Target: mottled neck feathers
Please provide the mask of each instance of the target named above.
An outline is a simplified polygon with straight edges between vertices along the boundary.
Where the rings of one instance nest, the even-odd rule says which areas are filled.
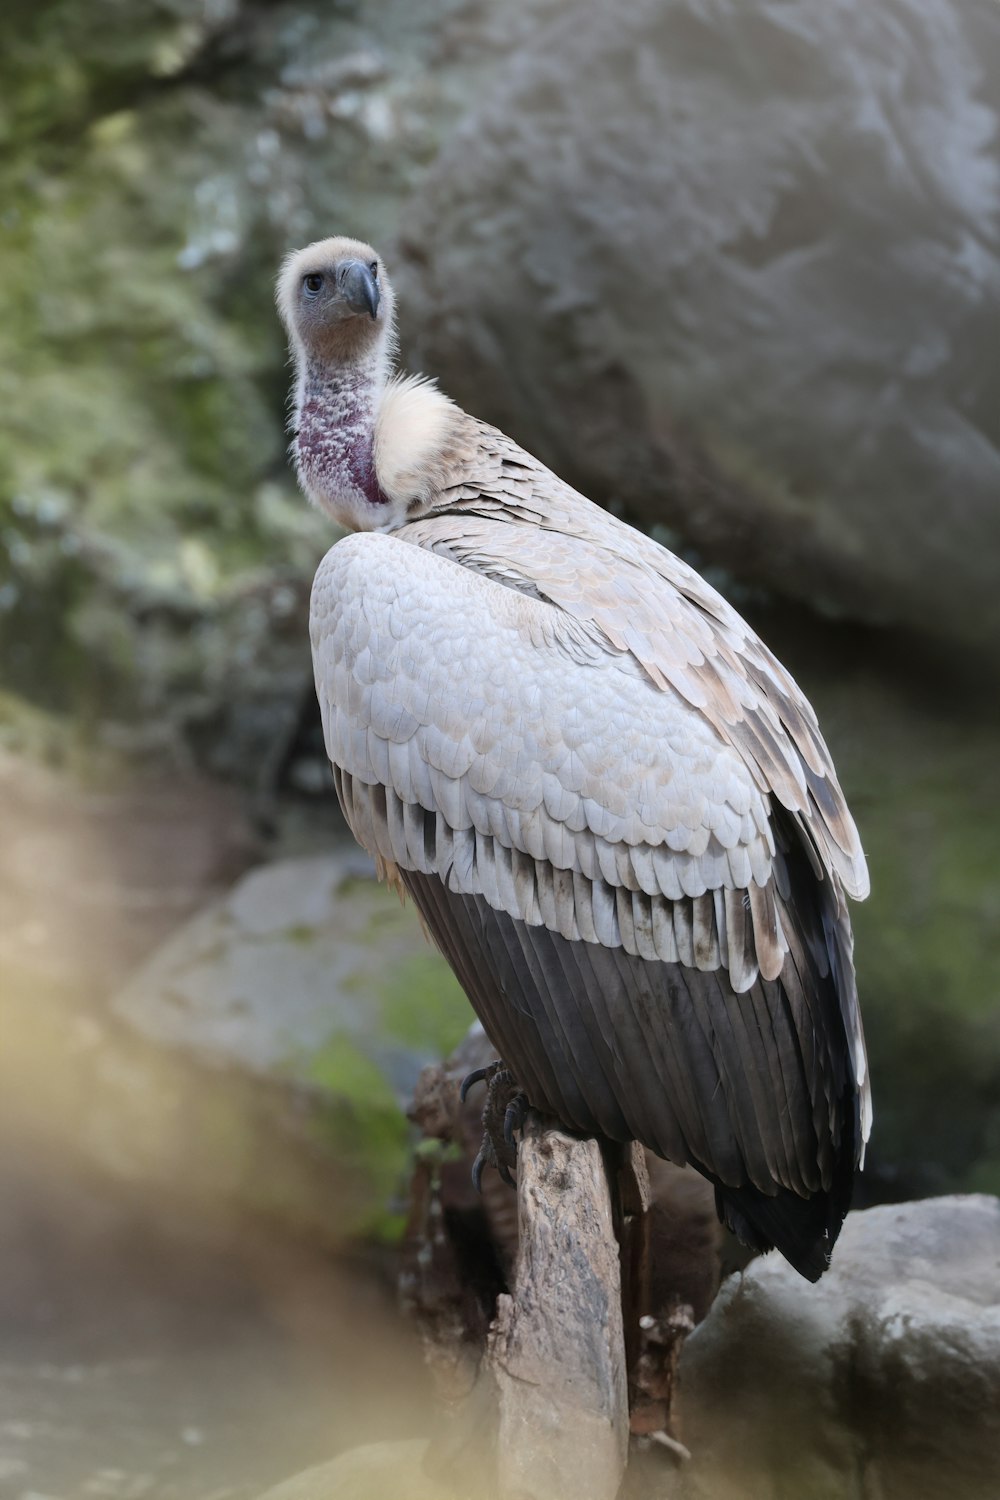
[[[442,481],[445,463],[464,415],[428,381],[418,377],[387,378],[375,360],[339,365],[309,361],[302,370],[297,404],[294,452],[301,484],[310,497],[349,530],[394,529],[432,503]]]

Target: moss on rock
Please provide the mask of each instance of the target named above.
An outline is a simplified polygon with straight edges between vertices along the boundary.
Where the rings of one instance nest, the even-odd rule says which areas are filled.
[[[177,749],[214,716],[215,763],[244,776],[261,751],[259,726],[229,748],[217,720],[248,715],[247,703],[293,703],[310,670],[303,626],[309,579],[332,533],[297,495],[285,461],[286,354],[272,302],[273,269],[286,249],[340,225],[386,242],[415,171],[461,104],[461,87],[436,81],[427,70],[441,16],[437,5],[329,8],[303,0],[260,9],[235,0],[137,0],[125,10],[114,0],[60,0],[47,7],[16,1],[0,15],[0,203],[0,404],[0,623],[5,643],[4,684],[33,701],[74,717],[97,737],[108,719],[128,724],[136,748]]]

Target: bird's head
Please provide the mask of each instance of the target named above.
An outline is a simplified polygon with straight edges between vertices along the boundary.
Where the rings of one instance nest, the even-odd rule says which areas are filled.
[[[292,447],[299,479],[305,493],[347,529],[393,529],[427,508],[440,484],[444,459],[460,413],[431,383],[418,377],[390,378],[395,349],[394,297],[380,257],[367,243],[336,236],[292,253],[284,262],[277,284],[277,301],[296,368],[291,425],[294,433]]]
[[[380,356],[390,359],[394,320],[394,296],[378,253],[366,243],[345,237],[331,237],[289,254],[284,263],[277,284],[276,300],[294,355],[339,364],[361,363]]]

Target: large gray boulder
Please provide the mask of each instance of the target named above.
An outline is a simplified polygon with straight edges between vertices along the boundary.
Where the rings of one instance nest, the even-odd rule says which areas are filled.
[[[457,982],[421,930],[415,911],[377,884],[368,858],[352,848],[326,854],[275,861],[250,871],[221,899],[178,929],[132,977],[113,1002],[114,1015],[158,1053],[177,1062],[192,1091],[212,1099],[225,1122],[200,1121],[199,1155],[213,1168],[218,1190],[245,1202],[249,1196],[242,1173],[234,1177],[233,1158],[246,1163],[255,1200],[276,1196],[282,1218],[328,1227],[322,1201],[315,1203],[315,1183],[306,1181],[302,1195],[288,1191],[288,1169],[272,1180],[263,1164],[255,1171],[251,1151],[262,1126],[280,1140],[292,1132],[300,1138],[300,1155],[331,1173],[331,1185],[324,1194],[339,1232],[396,1233],[411,1136],[405,1113],[421,1068],[448,1053],[468,1027],[472,1012]]]
[[[617,503],[747,577],[827,610],[1000,646],[1000,389],[996,353],[1000,306],[1000,13],[994,0],[754,0],[710,7],[699,0],[625,0],[611,8],[578,0],[532,34],[442,153],[403,223],[409,266],[402,299],[415,360],[471,409],[505,427],[597,500]]]
[[[850,1214],[828,1273],[816,1287],[808,1286],[782,1261],[768,1256],[725,1284],[709,1316],[686,1343],[681,1363],[680,1409],[684,1440],[695,1455],[679,1491],[686,1500],[866,1500],[875,1494],[882,1500],[994,1500],[1000,1488],[1000,1201],[983,1195],[936,1199]]]

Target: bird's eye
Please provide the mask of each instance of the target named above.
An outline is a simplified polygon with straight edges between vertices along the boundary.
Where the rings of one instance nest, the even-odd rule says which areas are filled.
[[[372,276],[373,280],[377,280],[378,272],[378,262],[375,261],[370,264],[369,269]]]
[[[314,296],[318,294],[322,287],[324,278],[321,274],[317,273],[307,274],[303,279],[303,284],[305,292],[309,296]]]

